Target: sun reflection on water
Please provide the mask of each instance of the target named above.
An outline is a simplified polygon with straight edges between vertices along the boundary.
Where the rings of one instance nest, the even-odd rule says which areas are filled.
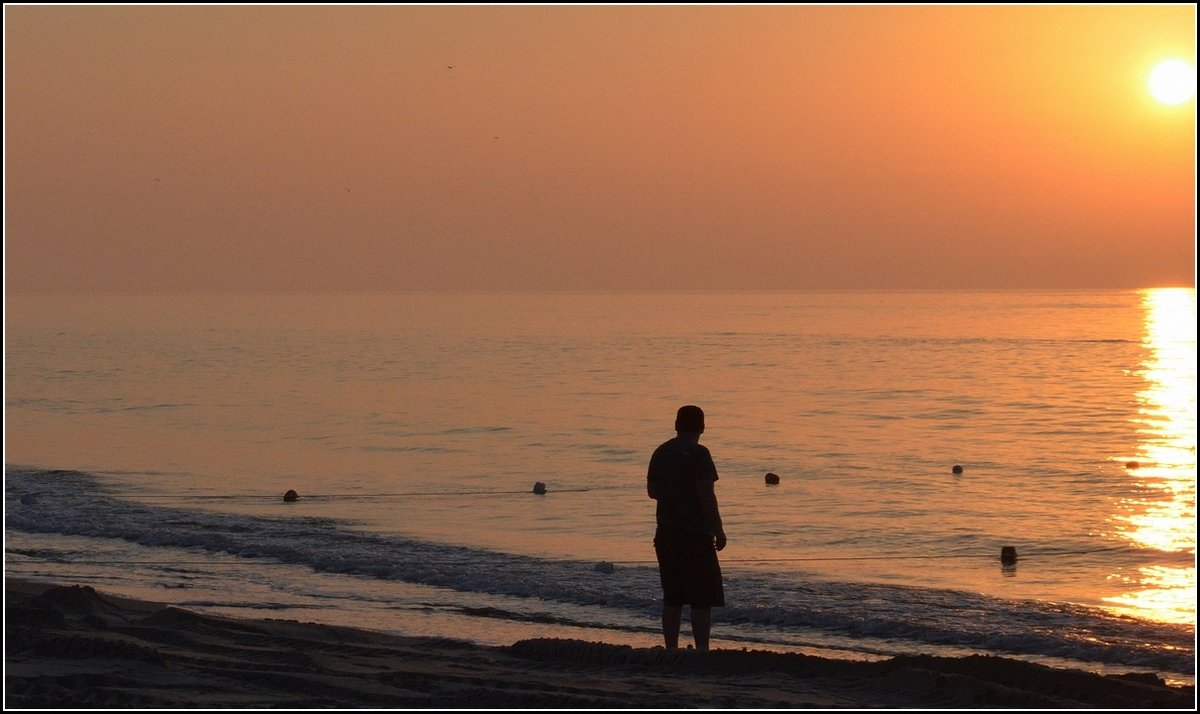
[[[1168,553],[1191,554],[1192,562],[1187,565],[1158,565],[1142,567],[1129,593],[1106,599],[1116,610],[1161,621],[1195,623],[1196,599],[1195,552],[1196,538],[1196,322],[1194,289],[1154,289],[1141,291],[1146,324],[1144,342],[1149,354],[1140,373],[1146,384],[1138,394],[1139,414],[1136,420],[1139,434],[1136,461],[1129,464],[1129,472],[1143,494],[1122,503],[1125,514],[1117,517],[1122,536],[1136,545]]]

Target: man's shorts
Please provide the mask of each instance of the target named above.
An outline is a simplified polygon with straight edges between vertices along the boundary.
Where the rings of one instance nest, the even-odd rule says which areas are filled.
[[[663,605],[670,607],[679,607],[686,604],[694,608],[711,608],[725,605],[722,577],[717,556],[711,537],[704,534],[687,533],[659,527],[655,537],[655,549],[658,560],[663,591]]]

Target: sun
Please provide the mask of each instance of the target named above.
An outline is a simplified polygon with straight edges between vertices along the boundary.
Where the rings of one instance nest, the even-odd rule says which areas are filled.
[[[1170,59],[1161,62],[1154,67],[1149,76],[1148,83],[1150,93],[1161,103],[1167,105],[1179,105],[1189,100],[1194,96],[1196,89],[1196,71],[1194,65],[1183,60],[1177,59]]]

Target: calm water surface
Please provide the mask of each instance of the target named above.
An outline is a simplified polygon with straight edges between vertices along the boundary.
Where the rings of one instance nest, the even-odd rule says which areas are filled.
[[[724,616],[730,642],[884,655],[897,651],[994,652],[1155,669],[1185,680],[1194,673],[1196,421],[1195,295],[1191,289],[1130,292],[608,295],[12,297],[6,308],[6,569],[13,575],[90,578],[113,591],[230,609],[271,607],[381,629],[416,629],[495,642],[563,627],[642,644],[654,644],[653,504],[644,493],[645,465],[684,402],[702,405],[720,478],[717,490],[731,542],[722,557],[735,600]],[[1102,655],[1078,644],[1116,627]],[[1070,645],[1044,639],[1053,628],[1077,628]],[[1000,547],[1013,545],[1021,556],[1016,567],[1001,567]],[[596,560],[616,563],[613,575],[591,570]],[[302,494],[295,505],[281,502],[287,488]],[[767,471],[781,475],[780,486],[763,485]],[[549,488],[545,497],[529,493],[537,480]]]

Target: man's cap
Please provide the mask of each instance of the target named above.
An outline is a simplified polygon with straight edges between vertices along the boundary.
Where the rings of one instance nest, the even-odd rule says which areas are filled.
[[[675,426],[676,431],[688,433],[703,433],[704,429],[704,413],[698,406],[690,405],[682,406],[678,411]]]

